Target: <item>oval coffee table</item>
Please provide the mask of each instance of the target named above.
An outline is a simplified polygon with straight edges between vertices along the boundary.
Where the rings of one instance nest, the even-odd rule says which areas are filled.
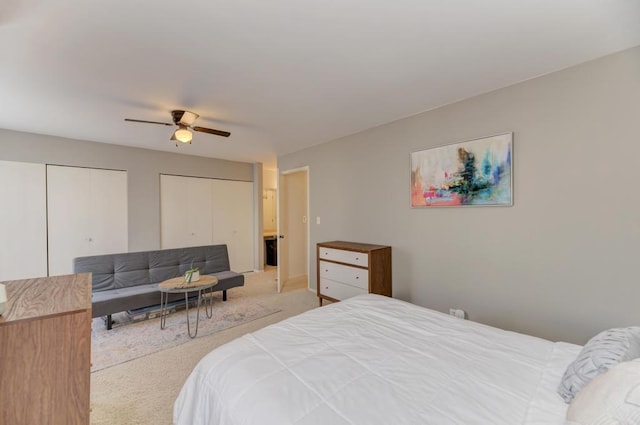
[[[203,296],[208,288],[210,297],[204,297],[205,311],[208,318],[212,318],[212,288],[218,283],[218,279],[214,276],[205,275],[201,275],[198,281],[186,283],[183,275],[175,278],[169,279],[157,285],[161,295],[161,319],[160,321],[161,329],[165,329],[166,318],[170,313],[167,308],[169,294],[174,293],[184,293],[187,321],[188,334],[190,338],[195,338],[197,335],[199,319],[200,306],[202,302]],[[198,292],[197,308],[195,328],[193,336],[190,331],[189,308],[189,292]]]

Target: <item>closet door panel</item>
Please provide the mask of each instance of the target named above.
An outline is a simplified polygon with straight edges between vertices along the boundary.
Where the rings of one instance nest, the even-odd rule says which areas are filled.
[[[88,201],[86,197],[90,189],[88,178],[88,172],[82,169],[73,167],[47,166],[47,194],[49,253],[49,275],[62,275],[71,271],[72,253],[77,252],[86,253],[89,242],[89,237],[87,233],[89,218]]]
[[[212,210],[213,201],[211,195],[212,180],[203,178],[194,178],[189,180],[189,184],[187,189],[188,195],[188,204],[183,209],[187,211],[188,222],[189,226],[190,246],[196,246],[211,245],[213,242],[213,233]]]
[[[211,179],[165,175],[161,175],[161,249],[208,245],[213,244],[212,227],[212,216]]]
[[[0,209],[0,281],[47,276],[46,192],[45,165],[39,164],[5,161],[0,161],[0,179],[3,183],[0,187],[0,198],[2,202]]]
[[[213,232],[215,244],[227,244],[231,270],[238,272],[253,271],[253,244],[254,240],[253,227],[253,216],[254,212],[253,197],[253,182],[213,180]]]
[[[127,200],[127,189],[126,172],[122,171],[48,165],[47,170],[47,189],[49,244],[49,275],[58,275],[72,273],[72,259],[81,256],[128,252]]]
[[[188,197],[186,189],[188,183],[185,177],[161,175],[160,180],[161,220],[161,249],[187,247],[189,242],[186,236],[189,232],[189,224],[185,218],[182,206],[188,204]]]
[[[127,176],[126,171],[98,170],[92,169],[90,174],[91,178],[91,183],[89,207],[90,212],[89,223],[89,237],[93,240],[88,247],[89,255],[95,255],[124,252],[128,252],[128,221]]]

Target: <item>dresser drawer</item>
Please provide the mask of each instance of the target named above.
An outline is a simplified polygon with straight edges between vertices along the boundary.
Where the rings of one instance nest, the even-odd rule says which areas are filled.
[[[342,300],[358,295],[362,294],[366,294],[368,290],[352,286],[321,277],[320,282],[320,294],[325,295],[331,298],[338,300]]]
[[[325,261],[319,261],[320,273],[320,277],[329,279],[347,284],[368,290],[368,269],[363,269]]]
[[[320,247],[319,250],[319,259],[323,259],[341,262],[343,263],[352,264],[364,267],[368,267],[368,254],[366,253],[343,250],[330,248]]]

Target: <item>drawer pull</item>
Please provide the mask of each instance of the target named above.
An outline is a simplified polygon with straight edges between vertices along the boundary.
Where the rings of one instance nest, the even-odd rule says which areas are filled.
[[[359,279],[359,276],[356,276],[356,279]]]

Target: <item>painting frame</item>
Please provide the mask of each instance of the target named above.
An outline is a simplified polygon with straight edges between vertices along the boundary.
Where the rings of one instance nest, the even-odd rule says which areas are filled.
[[[480,206],[503,207],[513,206],[513,131],[489,136],[481,137],[411,152],[410,157],[410,208],[457,207],[476,207]]]

